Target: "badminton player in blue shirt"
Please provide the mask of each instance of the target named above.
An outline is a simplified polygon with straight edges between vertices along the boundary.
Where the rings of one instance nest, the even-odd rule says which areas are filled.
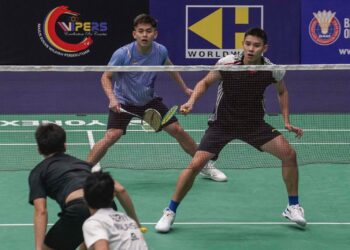
[[[102,76],[101,80],[103,89],[109,100],[109,114],[107,130],[103,138],[95,144],[88,156],[87,161],[93,165],[97,164],[106,153],[108,149],[122,137],[126,132],[127,127],[133,116],[125,112],[121,112],[121,108],[142,117],[145,110],[149,108],[155,109],[160,113],[162,117],[167,113],[168,109],[162,101],[161,97],[157,96],[154,90],[154,86],[157,75],[157,72],[105,72]],[[157,30],[157,21],[152,17],[146,14],[140,14],[134,20],[134,29],[132,34],[135,41],[124,46],[115,51],[110,60],[108,65],[113,66],[168,65],[172,65],[166,47],[154,41],[158,35]],[[198,147],[195,142],[190,136],[180,125],[176,117],[172,117],[167,123],[163,125],[163,130],[176,139],[184,151],[193,157]],[[201,172],[206,177],[216,181],[226,181],[227,179],[224,173],[215,168],[212,163],[208,163]],[[189,89],[178,72],[170,72],[170,74],[186,95],[190,96],[193,89]]]

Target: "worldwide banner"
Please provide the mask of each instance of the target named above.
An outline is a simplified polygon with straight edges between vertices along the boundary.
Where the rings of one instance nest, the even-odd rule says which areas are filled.
[[[244,34],[249,28],[256,27],[262,28],[268,33],[270,49],[266,54],[273,62],[283,64],[299,63],[300,41],[300,6],[299,1],[249,0],[219,0],[215,1],[207,0],[199,0],[195,1],[187,0],[168,1],[158,0],[150,0],[150,11],[159,21],[159,34],[157,40],[161,43],[168,47],[169,53],[171,58],[175,64],[214,64],[218,59],[230,54],[238,54],[242,49],[242,45]]]

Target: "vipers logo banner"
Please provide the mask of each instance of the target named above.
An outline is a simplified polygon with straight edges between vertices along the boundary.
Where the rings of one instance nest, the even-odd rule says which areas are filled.
[[[49,12],[42,23],[38,23],[38,34],[41,41],[45,47],[55,54],[67,57],[78,57],[89,53],[89,48],[93,43],[93,36],[107,36],[107,23],[87,20],[83,20],[82,16],[77,12],[70,10],[68,6],[58,6]]]
[[[242,49],[242,43],[245,31],[252,27],[259,27],[263,28],[263,5],[186,5],[186,58],[197,58],[207,59],[220,58],[229,54],[238,54]]]

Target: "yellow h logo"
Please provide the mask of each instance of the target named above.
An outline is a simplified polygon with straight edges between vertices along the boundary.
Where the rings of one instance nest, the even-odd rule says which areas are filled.
[[[249,24],[249,11],[248,7],[236,7],[235,10],[235,24]],[[235,40],[234,38],[235,44],[235,48],[237,49],[241,49],[243,48],[242,44],[244,39],[244,32],[235,32]]]
[[[186,5],[187,38],[186,43],[186,58],[219,58],[228,54],[235,54],[240,52],[242,48],[242,44],[244,37],[244,33],[250,26],[263,27],[263,5],[257,5],[243,6],[235,5]]]

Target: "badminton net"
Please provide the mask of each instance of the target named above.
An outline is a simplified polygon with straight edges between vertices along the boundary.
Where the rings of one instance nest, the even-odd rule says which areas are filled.
[[[163,102],[169,107],[185,103],[188,98],[168,74],[169,71],[179,71],[187,84],[191,88],[210,71],[228,72],[228,78],[231,74],[234,82],[257,72],[286,71],[284,79],[289,93],[290,119],[292,124],[304,129],[304,135],[300,140],[285,129],[279,106],[276,91],[271,84],[264,93],[264,119],[286,137],[289,142],[296,151],[299,165],[316,164],[350,164],[350,84],[350,65],[338,64],[340,65],[294,65],[264,66],[243,66],[237,67],[192,65],[188,66],[148,66],[118,67],[94,66],[0,66],[0,86],[1,90],[0,109],[0,147],[1,161],[0,170],[15,171],[32,169],[42,158],[37,152],[34,136],[35,129],[42,123],[55,123],[62,126],[67,132],[67,153],[85,160],[91,149],[105,134],[108,118],[108,101],[99,82],[103,71],[128,72],[158,72],[155,87],[156,93],[163,98]],[[135,117],[131,121],[124,136],[110,148],[100,162],[102,168],[150,169],[184,169],[192,158],[184,152],[176,140],[163,131],[156,133],[145,132],[140,125],[140,120]],[[217,161],[217,166],[222,169],[238,168],[242,169],[280,167],[280,160],[266,153],[262,153],[241,140],[233,140],[221,151]],[[213,84],[195,105],[193,111],[186,116],[176,114],[177,119],[186,132],[199,144],[208,126],[208,119],[215,109],[220,81]],[[252,130],[248,126],[241,130],[248,133]],[[247,108],[247,117],[249,117],[249,107],[240,107]],[[227,124],[229,131],[231,125]]]

